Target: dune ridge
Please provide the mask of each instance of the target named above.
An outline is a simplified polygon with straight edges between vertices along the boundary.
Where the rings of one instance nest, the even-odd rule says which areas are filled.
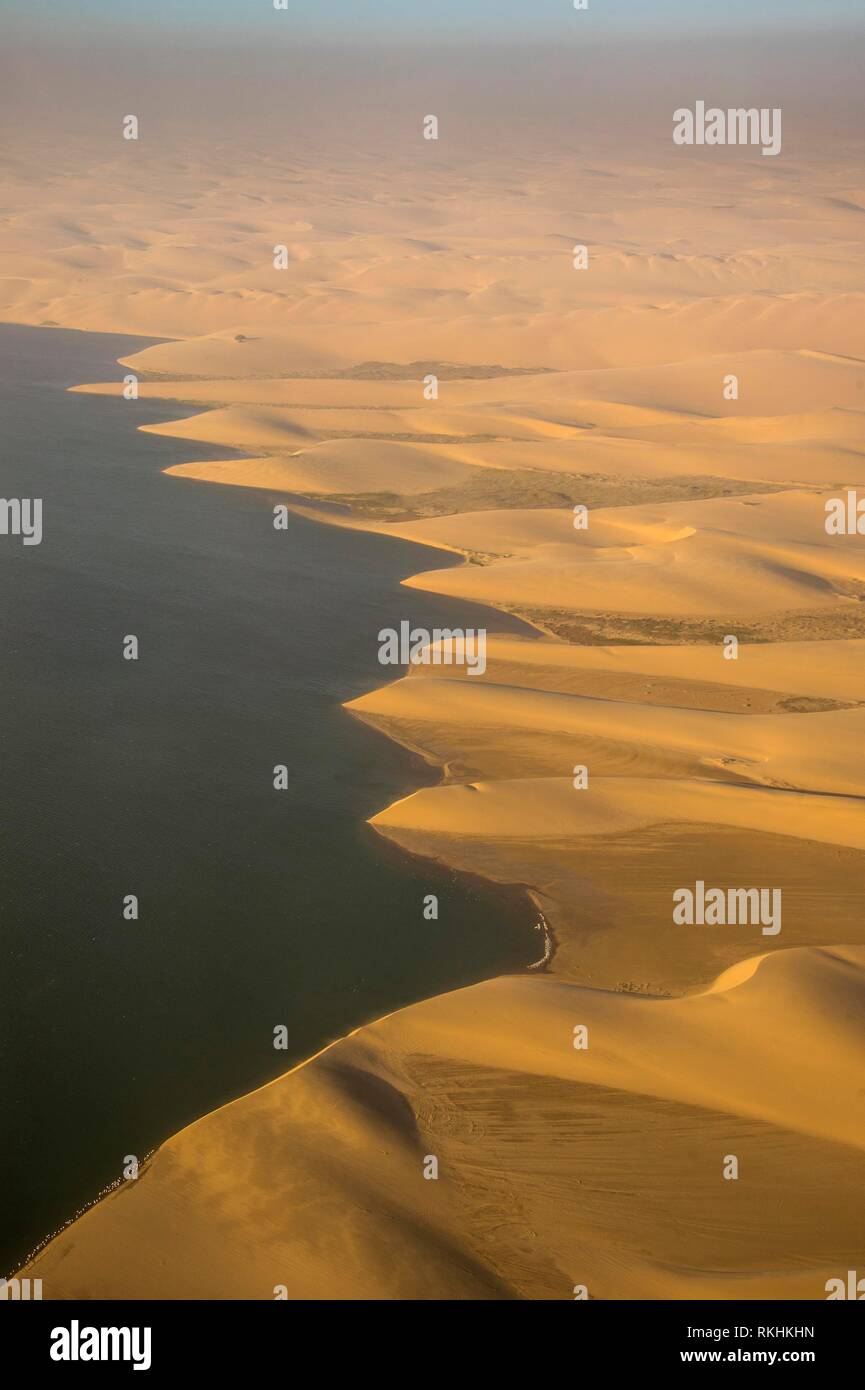
[[[600,991],[549,978],[501,978],[407,1008],[334,1044],[308,1063],[186,1129],[159,1149],[137,1182],[101,1201],[27,1267],[63,1298],[167,1297],[272,1298],[276,1289],[298,1298],[570,1298],[584,1284],[592,1297],[690,1298],[818,1298],[849,1254],[850,1227],[861,1218],[862,1097],[856,1080],[865,1048],[865,949],[794,951],[756,959],[702,993],[676,1001]],[[737,1152],[749,1179],[722,1192],[722,1155]],[[580,1053],[571,1046],[575,1024],[588,1028],[590,1046]],[[702,1224],[700,1262],[687,1232],[691,1221]],[[424,1159],[438,1156],[439,1180],[423,1180]],[[640,1194],[621,1223],[622,1188]],[[820,1052],[802,1050],[803,1033],[821,1037]],[[676,1186],[676,1221],[669,1219],[672,1186]]]

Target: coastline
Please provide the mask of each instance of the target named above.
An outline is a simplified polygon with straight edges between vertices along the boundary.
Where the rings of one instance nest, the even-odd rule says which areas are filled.
[[[136,175],[120,173],[117,220],[98,235],[139,277],[121,312],[186,335],[124,357],[146,403],[188,413],[146,431],[245,457],[171,466],[175,479],[222,483],[239,509],[292,498],[303,519],[463,556],[464,563],[420,570],[403,581],[414,603],[433,596],[527,618],[538,638],[491,637],[483,677],[431,666],[345,700],[350,714],[439,771],[439,778],[368,815],[377,846],[503,887],[526,885],[556,942],[545,968],[444,991],[373,1021],[271,1082],[181,1128],[156,1151],[141,1179],[97,1204],[33,1261],[48,1298],[574,1298],[823,1298],[827,1282],[863,1260],[865,1109],[854,1080],[865,1065],[865,929],[859,908],[865,856],[860,826],[865,770],[865,545],[860,534],[830,535],[824,520],[835,495],[865,486],[860,239],[855,163],[794,153],[781,161],[677,159],[659,144],[642,159],[552,147],[541,163],[508,153],[507,166],[434,165],[411,153],[393,165],[389,200],[376,202],[381,158],[368,150],[334,181],[313,162],[299,175],[239,161],[224,207],[246,195],[243,226],[215,224],[213,188],[189,172],[162,186],[143,230]],[[111,320],[116,296],[79,256],[83,286],[49,275],[14,288],[21,311]],[[706,890],[782,901],[777,919],[675,920],[676,895]],[[164,233],[179,188],[189,208],[187,239],[212,250],[206,264]],[[588,275],[575,275],[571,239],[592,230]],[[275,280],[269,250],[291,228],[285,278]],[[118,383],[95,382],[81,391],[116,395]]]
[[[402,859],[401,876],[408,884],[413,880],[420,884],[429,883],[439,892],[443,892],[451,908],[460,908],[460,912],[476,914],[479,906],[484,922],[484,931],[489,931],[493,925],[500,945],[496,945],[496,951],[501,951],[504,960],[515,950],[519,961],[520,941],[527,942],[523,949],[523,958],[530,961],[533,944],[527,924],[530,917],[531,908],[519,887],[503,890],[469,874],[465,876],[443,866],[433,872],[430,865],[424,866],[421,875],[416,869],[406,875],[406,865],[420,863],[416,856],[408,856],[393,847],[376,835],[370,834],[370,844],[365,848],[360,846],[359,851],[374,869],[376,855],[379,859],[386,850]],[[72,1213],[64,1222],[44,1226],[38,1240],[19,1247],[18,1257],[0,1273],[11,1276],[11,1271],[23,1258],[32,1259],[42,1251],[46,1243],[72,1225],[80,1216],[114,1189],[114,1181],[99,1181],[99,1166],[96,1166],[97,1179],[90,1184],[88,1168],[82,1163],[82,1178],[76,1181],[74,1198],[66,1209]],[[419,758],[406,752],[398,758],[381,759],[381,769],[374,778],[374,784],[396,785],[400,794],[408,794],[429,780],[416,775],[416,767],[420,766]],[[478,969],[478,959],[483,960],[484,947],[474,947],[466,952],[453,951],[445,945],[442,950],[450,955],[442,955],[447,971],[451,973],[451,961],[455,966],[456,984],[468,984],[491,972],[492,967]],[[395,1008],[421,996],[420,988],[409,979],[409,984],[402,983],[401,974],[396,973],[393,980],[380,989],[391,992]],[[174,481],[161,479],[160,450],[168,441],[159,441],[156,446],[143,434],[138,434],[144,450],[152,457],[151,474],[168,493],[174,492]],[[191,1114],[191,1122],[251,1090],[249,1084],[238,1086],[228,1079],[224,1085],[225,1099],[217,1105],[205,1104]],[[126,1152],[131,1148],[140,1155],[140,1170],[145,1170],[147,1161],[144,1155],[152,1156],[165,1141],[159,1134],[159,1118],[154,1126],[158,1137],[147,1148],[139,1147],[134,1137],[120,1152]],[[79,334],[67,334],[67,329],[58,329],[61,335],[60,344],[61,369],[65,370],[65,359],[75,360],[80,349],[74,345]],[[334,722],[346,725],[346,741],[358,742],[352,730],[358,722],[346,716],[336,700],[334,706]],[[360,1024],[353,1022],[352,1014],[356,1016],[355,1002],[352,1001],[352,1013],[346,1013],[344,1023],[332,1032],[328,1042],[338,1040]],[[372,741],[378,741],[378,735],[371,733],[360,738],[359,758],[370,757],[363,751],[367,736]],[[365,1022],[381,1016],[381,1010],[370,1004],[367,1008]],[[298,1064],[317,1052],[319,1048],[308,1048],[295,1059]],[[82,339],[88,338],[99,347],[100,335],[90,335],[88,331],[79,331]],[[190,445],[181,445],[182,452],[187,457],[192,453],[201,453]],[[360,838],[368,832],[360,820],[356,827]],[[25,327],[26,334],[41,335],[42,329]],[[96,414],[106,413],[106,406],[96,402]],[[89,402],[80,402],[78,409],[92,410]],[[234,506],[223,508],[230,518],[234,518]],[[167,1137],[181,1126],[168,1124]],[[382,566],[382,574],[394,569],[393,563]],[[196,505],[186,507],[186,513],[196,514]],[[480,902],[471,907],[469,897],[480,898]],[[176,447],[168,452],[168,459],[178,452]],[[145,346],[153,345],[153,339],[146,339]],[[221,455],[228,458],[228,450],[220,450]],[[232,455],[236,461],[242,461],[242,455]],[[350,683],[357,687],[357,679],[354,675]],[[118,408],[108,403],[108,412]],[[435,969],[441,973],[441,966],[435,961]],[[370,681],[364,681],[363,688],[369,688]],[[114,490],[122,497],[122,487]],[[431,767],[431,763],[424,759],[424,766]],[[12,330],[22,325],[9,324]],[[115,502],[115,511],[123,504]],[[267,1065],[267,1041],[264,1065]],[[155,1068],[152,1076],[160,1076]],[[146,413],[153,415],[153,406]],[[437,887],[441,876],[442,888]],[[70,398],[74,403],[75,397],[73,392]],[[46,362],[52,354],[46,353]],[[102,638],[97,637],[97,642],[102,642]],[[505,922],[505,931],[500,929]],[[289,1061],[296,1062],[289,1055]],[[181,508],[181,518],[185,514]],[[208,514],[204,508],[204,518]]]
[[[432,1121],[427,1109],[432,1079],[443,1066],[462,1091],[478,1065],[491,1066],[498,1055],[512,1086],[521,1084],[514,1079],[527,1071],[534,1080],[522,1104],[546,1107],[545,1090],[552,1088],[547,1124],[565,1101],[557,1088],[571,1070],[564,1051],[560,1059],[548,1048],[533,1061],[526,1018],[557,1018],[561,1009],[563,989],[569,1002],[572,996],[585,1016],[590,1007],[616,1008],[609,1018],[621,1038],[629,1036],[633,1009],[669,1007],[672,1003],[691,1011],[702,1000],[736,999],[738,990],[759,986],[765,971],[760,964],[773,959],[775,954],[754,956],[751,942],[733,944],[733,954],[690,962],[676,990],[666,988],[674,979],[670,974],[656,982],[633,983],[630,979],[613,986],[573,959],[574,939],[570,939],[563,957],[555,955],[553,975],[545,969],[534,976],[499,977],[409,1005],[349,1033],[262,1087],[207,1114],[157,1148],[135,1188],[126,1191],[121,1209],[118,1191],[97,1203],[75,1225],[75,1247],[84,1246],[83,1264],[71,1258],[72,1245],[63,1234],[48,1244],[22,1272],[44,1279],[47,1290],[62,1276],[64,1296],[120,1296],[111,1290],[138,1288],[141,1297],[272,1297],[257,1256],[238,1254],[246,1239],[241,1225],[225,1235],[242,1271],[232,1292],[217,1293],[209,1284],[202,1264],[195,1258],[187,1261],[187,1272],[157,1292],[157,1269],[145,1267],[136,1286],[136,1275],[121,1263],[104,1275],[93,1276],[93,1263],[105,1239],[116,1241],[115,1226],[137,1225],[136,1205],[147,1209],[146,1222],[150,1229],[164,1205],[162,1191],[175,1220],[181,1210],[192,1224],[183,1236],[188,1250],[192,1229],[207,1246],[199,1203],[187,1180],[177,1178],[178,1168],[186,1173],[188,1163],[201,1164],[206,1153],[247,1142],[239,1136],[255,1134],[257,1124],[267,1131],[284,1118],[288,1127],[281,1142],[310,1153],[312,1166],[297,1161],[288,1179],[292,1192],[289,1209],[297,1211],[298,1191],[306,1193],[318,1212],[315,1224],[319,1230],[323,1212],[352,1211],[352,1224],[359,1220],[362,1230],[354,1229],[351,1240],[360,1242],[362,1257],[355,1266],[346,1261],[338,1278],[330,1262],[326,1270],[319,1269],[314,1252],[315,1237],[304,1229],[297,1231],[292,1220],[270,1233],[257,1232],[256,1249],[264,1236],[265,1264],[285,1257],[285,1241],[299,1239],[306,1252],[299,1283],[288,1296],[300,1296],[301,1286],[312,1290],[310,1297],[350,1296],[373,1297],[443,1297],[445,1290],[462,1290],[461,1297],[570,1297],[564,1279],[558,1295],[549,1275],[537,1270],[527,1279],[508,1272],[477,1230],[477,1211],[472,1198],[466,1208],[465,1178],[448,1182],[430,1206],[419,1169],[424,1148],[432,1154],[448,1145],[449,1119],[443,1132],[435,1128],[418,1144],[417,1125]],[[447,869],[476,874],[486,882],[498,882],[506,864],[513,868],[516,841],[506,837],[499,850],[469,835],[458,850],[454,836],[426,828],[415,819],[414,808],[425,800],[434,805],[444,791],[465,787],[465,777],[453,773],[453,759],[442,755],[440,739],[446,743],[454,726],[446,709],[438,713],[423,702],[441,690],[448,699],[456,699],[461,719],[469,708],[461,698],[487,702],[498,687],[498,667],[510,680],[516,660],[559,663],[565,644],[553,637],[552,642],[505,639],[492,639],[492,672],[476,685],[442,677],[436,668],[412,670],[407,677],[348,703],[349,712],[440,770],[440,781],[385,808],[372,819],[372,829],[398,853],[407,852],[437,861]],[[612,1278],[604,1248],[589,1241],[592,1288],[599,1297],[807,1297],[833,1267],[831,1261],[819,1262],[810,1272],[794,1275],[792,1271],[758,1275],[757,1271],[734,1278],[731,1270],[718,1277],[663,1269],[656,1261],[634,1261],[628,1278]],[[411,1250],[408,1267],[400,1260],[389,1274],[382,1269],[378,1223],[364,1219],[345,1186],[351,1165],[369,1161],[355,1157],[337,1165],[345,1176],[321,1182],[317,1175],[323,1161],[310,1129],[315,1114],[321,1125],[327,1112],[331,1129],[329,1143],[348,1145],[348,1153],[372,1143],[383,1184],[375,1200],[390,1209],[398,1230],[397,1247]],[[589,1089],[595,1104],[617,1107],[616,1097],[627,1096],[636,1110],[649,1106],[645,1119],[652,1126],[659,1122],[652,1106],[692,1105],[703,1092],[680,1059],[678,1081],[649,1082],[634,1059],[621,1059],[622,1072],[611,1074],[604,1063],[589,1071],[596,1079]],[[807,949],[795,952],[793,975],[779,1007],[773,988],[767,998],[758,997],[761,1029],[771,1007],[777,1029],[793,1011],[793,999],[801,993],[803,979],[828,971],[826,1000],[837,986],[832,956],[810,956]],[[814,1162],[814,1145],[838,1142],[838,1130],[809,1123],[787,1142],[785,1161],[800,1169]],[[750,1077],[736,1075],[723,1103],[740,1116],[759,1116],[762,1123],[773,1122],[772,1107],[748,1099]],[[794,1098],[782,1121],[787,1126],[800,1109],[813,1117],[817,1109],[825,1115],[827,1108],[811,1090]],[[593,659],[627,668],[629,657],[641,661],[649,648],[606,648]],[[542,912],[549,900],[541,895],[542,874],[533,878],[522,872],[524,890]],[[430,1251],[444,1240],[444,1251],[419,1282],[407,1272],[419,1260],[430,1259]],[[416,691],[426,732],[420,736],[404,699],[412,691]],[[842,974],[859,988],[859,957],[848,950]],[[836,1157],[838,1179],[849,1200],[852,1166]],[[692,679],[688,689],[692,709],[701,709],[701,683]],[[711,713],[715,687],[706,687],[710,694],[702,719],[712,725],[721,717]],[[834,1097],[831,1114],[849,1113],[849,1097]],[[531,687],[537,687],[537,672],[520,671],[529,701]],[[506,992],[507,1033],[503,1032],[497,995]],[[157,1263],[163,1268],[169,1232],[162,1230],[155,1248],[163,1250]],[[79,1282],[84,1268],[88,1279],[96,1276],[96,1292],[85,1293]],[[557,1241],[547,1218],[543,1243],[553,1247]],[[418,1060],[423,1056],[439,1057],[431,1074]],[[654,664],[663,671],[666,649],[655,649]],[[671,747],[666,773],[681,771]],[[522,1041],[516,1048],[504,1040],[516,1027]],[[458,1154],[442,1155],[463,1174]],[[553,933],[563,904],[553,901]],[[577,673],[582,649],[570,649]],[[756,1219],[760,1202],[748,1209],[747,1221]],[[802,665],[794,662],[795,680],[802,681]],[[690,1045],[700,1054],[699,1028]],[[847,712],[843,709],[820,718],[844,718]],[[844,1128],[842,1144],[851,1144],[852,1132]],[[707,839],[700,837],[700,856],[707,854]],[[231,1162],[232,1171],[244,1168],[235,1155]],[[573,1017],[574,1004],[565,1001],[566,1016]],[[574,1268],[567,1277],[578,1281],[581,1270]],[[224,1184],[224,1168],[220,1160],[218,1183]],[[491,707],[481,711],[482,722],[490,718]],[[398,1135],[395,1172],[392,1146]],[[735,840],[735,854],[742,854],[742,842]],[[590,713],[598,699],[594,695],[586,708]],[[796,688],[801,699],[808,680]],[[678,993],[683,996],[678,1001],[663,997]],[[785,944],[780,959],[791,957]],[[615,844],[623,832],[617,831],[610,843]],[[617,1228],[616,1240],[621,1241],[624,1232]],[[496,1182],[502,1181],[502,1173],[496,1168]],[[280,1283],[274,1266],[274,1288]],[[681,727],[682,713],[672,722]],[[619,709],[628,714],[628,700]],[[763,1069],[772,1070],[768,1056]],[[585,977],[588,990],[577,982]],[[558,1141],[569,1148],[562,1133]],[[515,863],[524,868],[519,853]],[[638,1029],[647,1027],[648,1015]]]

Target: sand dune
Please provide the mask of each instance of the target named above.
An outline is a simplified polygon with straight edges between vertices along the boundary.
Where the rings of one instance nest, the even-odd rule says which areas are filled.
[[[333,1046],[309,1064],[186,1129],[159,1150],[142,1175],[91,1210],[27,1267],[49,1297],[199,1297],[269,1299],[280,1286],[293,1298],[570,1298],[579,1284],[593,1297],[822,1298],[826,1280],[846,1268],[860,1208],[865,1116],[856,1078],[865,1060],[865,950],[837,950],[756,957],[702,994],[678,1001],[637,998],[540,979],[499,979],[404,1010]],[[730,1154],[741,1164],[738,1182],[721,1177]],[[423,1179],[429,1155],[438,1160],[437,1180]],[[587,1048],[572,1046],[577,1025],[587,1029]],[[678,1220],[669,1220],[669,1190],[675,1186]]]
[[[491,512],[402,523],[389,528],[405,538],[464,551],[479,551],[494,558],[488,564],[429,571],[408,580],[409,586],[520,610],[552,607],[577,612],[610,611],[657,616],[720,616],[735,634],[735,619],[793,609],[856,606],[865,576],[865,542],[861,536],[827,536],[825,528],[827,494],[783,493],[770,496],[667,504],[663,511],[647,507],[603,509],[589,516],[586,530],[574,530],[574,516],[566,511]]]
[[[216,463],[207,462],[177,465],[165,471],[179,476],[232,485],[323,496],[390,491],[398,468],[401,492],[408,497],[427,492],[431,485],[442,487],[463,484],[472,472],[468,467],[427,446],[394,444],[388,441],[376,441],[373,446],[365,441],[346,439],[299,449],[293,457],[274,456]],[[346,517],[345,524],[356,525]]]
[[[493,840],[585,840],[595,836],[608,837],[651,826],[681,823],[728,826],[865,850],[865,824],[860,797],[833,796],[829,799],[802,792],[732,786],[715,782],[688,782],[620,777],[596,778],[591,789],[575,791],[571,778],[528,778],[442,787],[417,792],[375,816],[372,823],[386,832],[412,832],[419,840],[428,835],[463,837],[479,836]]]
[[[487,679],[505,684],[517,683],[521,677],[527,686],[563,690],[579,690],[587,673],[598,673],[608,680],[636,679],[642,696],[655,687],[641,678],[687,683],[689,704],[701,707],[701,686],[710,687],[705,699],[715,699],[717,686],[747,687],[755,696],[760,690],[841,701],[860,701],[865,693],[865,641],[824,642],[816,648],[810,641],[742,646],[737,661],[725,660],[718,645],[581,647],[550,641],[530,641],[495,635],[487,639]],[[454,679],[463,674],[458,666],[422,665],[411,668],[411,680],[427,677]],[[366,698],[373,701],[381,691]]]
[[[810,713],[744,714],[677,708],[528,689],[466,679],[453,681],[408,679],[351,702],[348,708],[387,726],[393,723],[418,729],[425,748],[445,763],[449,752],[470,753],[475,731],[488,738],[496,730],[506,749],[518,740],[522,762],[530,764],[535,738],[542,744],[542,756],[563,774],[576,761],[590,762],[599,771],[598,762],[620,759],[625,771],[636,762],[645,769],[651,759],[657,775],[676,775],[676,770],[687,767],[691,774],[735,776],[753,784],[857,796],[865,779],[865,708]],[[435,798],[441,789],[427,789],[418,796]]]

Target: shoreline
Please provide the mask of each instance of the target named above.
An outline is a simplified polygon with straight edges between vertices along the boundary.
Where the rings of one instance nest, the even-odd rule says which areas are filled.
[[[725,363],[748,378],[748,404],[738,413],[717,404],[718,357],[682,352],[673,364],[448,383],[448,403],[426,436],[402,383],[347,383],[284,376],[256,391],[206,368],[236,351],[227,341],[176,340],[170,355],[130,354],[150,404],[192,405],[191,417],[146,432],[239,450],[227,464],[174,465],[163,472],[264,492],[312,522],[398,538],[463,560],[402,578],[404,587],[522,619],[532,637],[494,636],[481,681],[420,668],[344,702],[343,709],[439,774],[368,817],[378,848],[534,903],[545,951],[520,970],[426,996],[360,1025],[257,1088],[204,1113],[158,1146],[124,1204],[97,1200],[77,1233],[45,1248],[36,1261],[71,1289],[127,1289],[118,1296],[266,1297],[270,1265],[291,1258],[294,1297],[569,1297],[569,1281],[589,1282],[594,1297],[811,1297],[824,1272],[847,1259],[860,1141],[849,1083],[865,1047],[854,1030],[819,1029],[865,989],[865,932],[849,916],[863,855],[851,822],[865,758],[838,752],[858,746],[862,714],[849,616],[862,581],[857,550],[828,550],[818,531],[824,492],[843,466],[856,473],[857,362],[797,345],[747,348]],[[785,894],[784,935],[770,943],[746,931],[672,932],[669,885],[696,881],[778,883]],[[581,466],[600,488],[589,535],[577,535],[562,500]],[[787,1184],[806,1216],[767,1235],[762,1219],[772,1192]],[[790,1068],[779,1045],[801,1007],[815,1056]],[[726,1149],[745,1154],[748,1181],[725,1199],[712,1165]],[[213,1204],[232,1269],[220,1285],[209,1270]],[[193,368],[201,352],[196,402],[187,401],[178,371],[147,377],[162,361]],[[742,634],[742,676],[724,663],[715,629]],[[317,480],[365,500],[359,509],[297,490]],[[143,1252],[143,1271],[107,1257],[119,1234]],[[417,1183],[423,1152],[441,1158],[442,1185]],[[674,1231],[657,1220],[673,1189],[682,1209]],[[601,1045],[582,1054],[570,1037],[584,1021]],[[587,790],[571,781],[576,762],[592,767]],[[586,614],[605,621],[588,637]],[[755,613],[770,637],[758,644]]]
[[[521,917],[527,919],[523,931],[529,944],[532,907],[523,884],[501,885],[469,871],[461,871],[442,861],[401,848],[377,832],[368,820],[357,823],[375,837],[370,842],[370,851],[385,860],[390,856],[404,864],[410,861],[423,864],[429,874],[460,886],[460,891],[483,897],[487,904],[503,904],[511,920]],[[384,1013],[375,1012],[353,1027],[336,1033],[322,1046],[300,1057],[287,1068],[259,1085],[235,1091],[219,1104],[205,1108],[178,1129],[173,1129],[146,1152],[139,1162],[139,1174],[142,1178],[150,1167],[155,1155],[178,1134],[292,1073],[354,1034],[404,1008],[409,1008],[431,996],[409,997]],[[99,1187],[92,1197],[85,1198],[69,1217],[40,1238],[5,1276],[12,1279],[15,1269],[22,1269],[39,1257],[52,1242],[126,1185],[121,1177]],[[421,750],[405,746],[405,795],[410,795],[431,782],[419,780],[412,772],[422,765],[440,775],[441,769],[435,760],[424,758]],[[57,331],[62,334],[77,333],[90,339],[139,337],[143,344],[152,345],[172,340],[150,336],[83,329],[73,330],[57,324]],[[43,326],[10,322],[1,326],[41,333]],[[452,989],[470,987],[479,978],[470,970],[467,977]],[[231,449],[231,461],[241,463],[249,456],[242,451]],[[70,385],[59,389],[74,396],[78,385]],[[156,457],[164,440],[158,439],[153,453]],[[342,704],[342,713],[352,719],[352,713]],[[220,446],[220,452],[228,457],[230,449]],[[382,737],[381,731],[373,730],[376,739]],[[532,968],[529,962],[516,970]],[[399,746],[397,740],[389,739],[389,743]],[[161,474],[168,475],[169,469],[164,467]]]

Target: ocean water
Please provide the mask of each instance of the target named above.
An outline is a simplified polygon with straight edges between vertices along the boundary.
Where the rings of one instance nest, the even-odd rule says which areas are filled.
[[[140,434],[137,425],[195,413],[193,408],[68,394],[71,383],[122,378],[117,360],[150,340],[0,325],[0,496],[43,498],[43,541],[37,547],[0,535],[0,1275],[120,1174],[126,1155],[142,1156],[181,1126],[277,1074],[353,1027],[413,1000],[529,963],[540,952],[523,896],[499,893],[387,848],[365,824],[367,816],[436,775],[401,749],[347,715],[340,703],[399,674],[378,665],[377,631],[407,618],[419,626],[485,626],[492,631],[525,630],[504,615],[398,587],[401,577],[446,561],[428,549],[290,518],[288,531],[272,529],[273,495],[163,476],[170,463],[225,456],[226,451]],[[440,897],[439,921],[424,921],[421,900],[431,891]],[[139,661],[121,659],[126,634],[139,638]],[[273,790],[275,764],[289,767],[289,789]],[[124,920],[123,898],[139,898],[139,920]],[[288,1051],[273,1050],[275,1026],[288,1028]]]

